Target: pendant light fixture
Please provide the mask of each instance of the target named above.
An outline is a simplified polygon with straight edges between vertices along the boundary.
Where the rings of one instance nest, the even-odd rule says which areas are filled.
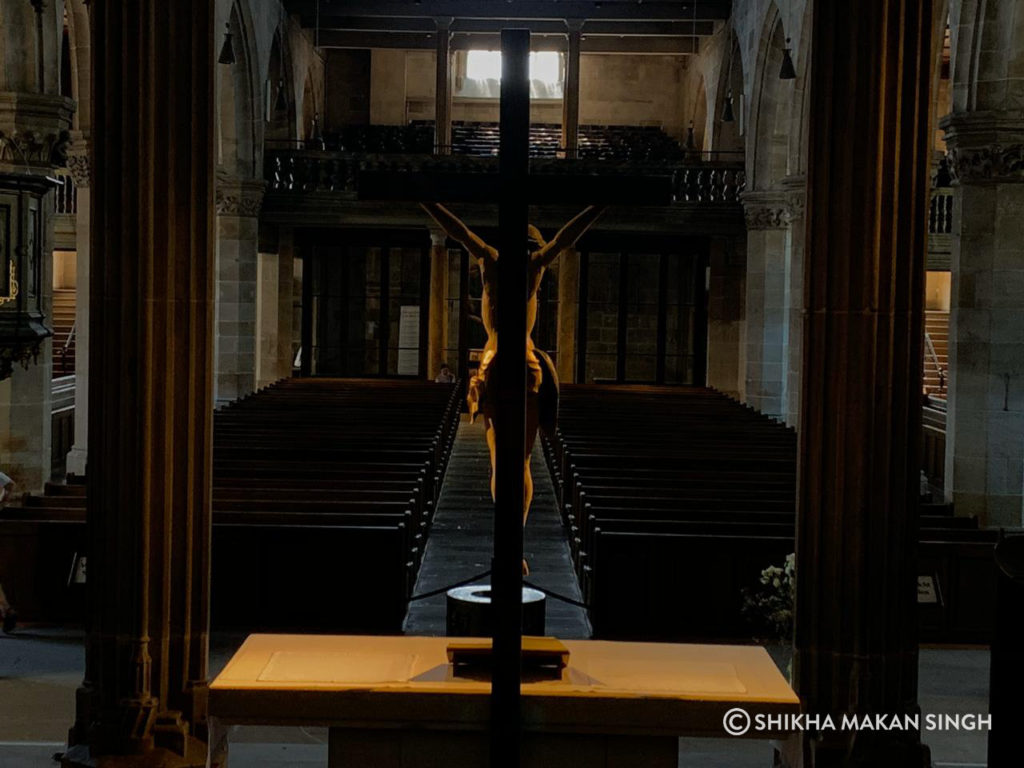
[[[230,65],[237,63],[232,42],[232,34],[230,30],[230,23],[226,23],[226,29],[225,36],[218,60],[219,64]]]
[[[731,123],[735,121],[733,105],[733,100],[732,89],[730,88],[727,93],[727,94],[722,115],[722,122],[727,123]]]
[[[281,77],[278,84],[277,97],[275,103],[275,110],[280,112],[282,111],[286,111],[288,106],[287,99],[285,93],[285,79]]]
[[[779,77],[783,80],[791,80],[796,79],[796,74],[794,64],[791,55],[790,42],[790,38],[786,37],[786,46],[783,50],[783,58]]]
[[[724,102],[724,106],[722,114],[722,123],[731,123],[735,121],[732,86],[732,69],[733,59],[737,52],[734,45],[730,45],[729,65],[728,69],[727,78],[728,89]]]

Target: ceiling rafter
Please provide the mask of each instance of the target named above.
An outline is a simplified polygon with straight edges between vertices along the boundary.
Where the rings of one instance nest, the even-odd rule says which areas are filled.
[[[334,17],[420,18],[449,17],[461,19],[498,19],[510,21],[561,19],[639,21],[722,21],[728,19],[731,12],[731,0],[557,0],[516,0],[509,2],[470,0],[319,0],[319,13],[321,24],[329,25]],[[288,11],[301,15],[304,24],[312,21],[317,11],[318,0],[284,0]]]

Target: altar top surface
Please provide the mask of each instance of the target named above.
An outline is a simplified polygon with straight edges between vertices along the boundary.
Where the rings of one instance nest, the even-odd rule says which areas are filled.
[[[210,686],[210,714],[227,722],[332,725],[383,723],[445,727],[445,723],[486,727],[490,681],[459,676],[448,662],[446,650],[449,643],[473,638],[384,636],[267,635],[251,635]],[[800,701],[765,650],[757,646],[697,645],[565,640],[571,656],[559,679],[524,678],[522,688],[524,725],[529,728],[671,733],[682,735],[721,735],[721,717],[731,707],[742,707],[752,714],[796,714]]]

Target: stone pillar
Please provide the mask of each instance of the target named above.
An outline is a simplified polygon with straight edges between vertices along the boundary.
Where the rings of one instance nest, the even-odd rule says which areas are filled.
[[[956,179],[954,197],[946,473],[946,495],[958,515],[977,515],[986,526],[1021,526],[1024,522],[1024,217],[1024,174],[1019,161],[1024,148],[1024,121],[1019,113],[980,112],[953,115],[945,123],[947,146],[951,148]]]
[[[209,606],[214,236],[213,5],[204,0],[93,2],[91,7],[94,62],[91,250],[89,484],[88,513],[89,588],[85,679],[78,693],[76,718],[63,766],[205,766]]]
[[[429,305],[428,354],[428,378],[432,380],[437,376],[443,363],[447,363],[452,366],[451,361],[445,360],[445,320],[447,312],[446,298],[448,259],[445,234],[438,230],[431,229]]]
[[[215,315],[215,404],[219,406],[253,393],[256,382],[256,297],[257,289],[259,216],[265,185],[262,180],[234,179],[218,176],[216,192],[217,230],[216,302]]]
[[[710,244],[709,262],[710,274],[708,297],[708,361],[707,384],[731,397],[741,399],[743,395],[745,360],[745,307],[743,298],[745,294],[746,238],[713,238]]]
[[[87,471],[88,439],[89,368],[88,359],[89,352],[90,238],[90,212],[91,206],[89,157],[91,140],[86,133],[74,133],[67,165],[75,185],[77,198],[76,225],[76,278],[75,339],[76,352],[75,367],[75,410],[74,443],[66,458],[67,473],[84,477]]]
[[[0,264],[6,272],[13,258],[17,292],[5,273],[0,281],[0,309],[3,313],[0,353],[5,364],[14,363],[9,377],[0,365],[0,468],[16,482],[15,493],[40,492],[51,473],[51,418],[52,340],[43,336],[51,326],[53,205],[45,178],[64,162],[74,103],[58,93],[56,40],[60,17],[54,4],[25,3],[5,4],[0,20],[0,51],[4,52],[0,66],[0,190],[10,241],[0,244]],[[24,256],[16,247],[36,252],[40,257]]]
[[[295,355],[301,342],[302,298],[302,287],[301,283],[302,263],[295,255],[293,229],[280,227],[278,237],[278,271],[279,285],[278,293],[279,311],[278,359],[278,370],[282,377],[292,376]]]
[[[278,374],[278,357],[280,325],[279,278],[279,253],[266,251],[261,247],[258,257],[258,271],[256,305],[256,332],[255,385],[257,389],[267,386],[280,378]]]
[[[786,177],[781,185],[786,194],[787,229],[786,234],[786,309],[787,337],[785,349],[785,399],[782,416],[787,425],[799,430],[800,399],[800,384],[802,361],[803,310],[804,306],[804,246],[806,234],[806,223],[804,217],[806,178],[803,174]]]
[[[578,154],[580,98],[580,62],[583,19],[566,19],[568,30],[568,44],[565,64],[566,68],[563,98],[563,110],[562,141],[566,158],[575,159]]]
[[[787,347],[789,331],[787,251],[789,215],[787,194],[780,190],[745,192],[743,201],[748,231],[746,281],[746,366],[744,389],[746,402],[765,415],[782,419],[786,413],[788,372]]]
[[[843,3],[815,3],[810,62],[806,285],[801,414],[799,439],[795,685],[807,713],[901,716],[917,714],[917,557],[924,279],[927,228],[930,80],[932,65],[930,0],[894,0],[886,3],[858,3],[854,14]],[[823,731],[798,734],[788,763],[819,768],[867,766],[874,768],[923,768],[930,759],[917,731]]]
[[[451,154],[452,136],[451,114],[452,106],[451,28],[453,21],[453,17],[440,17],[435,19],[436,29],[436,50],[435,119],[435,154]]]
[[[556,368],[560,382],[571,383],[575,381],[576,367],[576,334],[578,315],[579,271],[580,256],[576,249],[569,248],[562,251],[557,263],[558,275],[557,359]]]

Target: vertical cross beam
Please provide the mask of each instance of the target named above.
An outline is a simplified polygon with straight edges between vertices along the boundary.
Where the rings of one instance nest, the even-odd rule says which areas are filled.
[[[435,131],[434,154],[445,155],[451,154],[452,136],[451,113],[452,96],[451,57],[451,36],[452,17],[439,17],[435,19],[436,29],[436,76],[435,99]]]
[[[494,631],[492,688],[491,765],[519,765],[521,621],[525,436],[526,426],[527,241],[528,207],[529,92],[528,66],[530,34],[525,30],[505,30],[501,31],[502,59],[501,93],[498,291],[496,377],[496,433],[495,506],[493,571]]]

